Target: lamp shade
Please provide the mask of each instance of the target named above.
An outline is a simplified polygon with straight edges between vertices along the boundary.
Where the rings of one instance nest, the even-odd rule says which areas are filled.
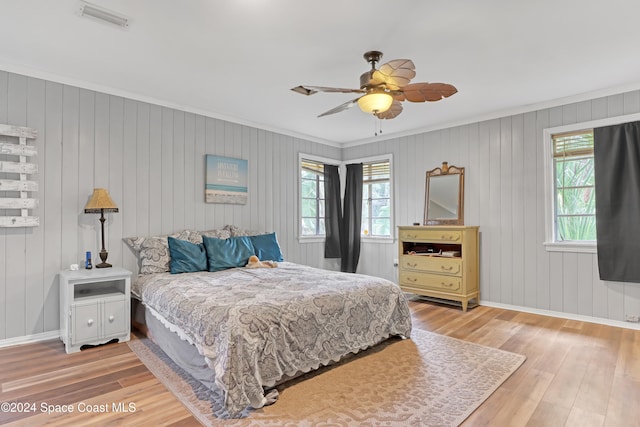
[[[107,190],[102,188],[95,188],[93,193],[89,200],[85,206],[84,211],[86,213],[101,213],[101,211],[108,212],[118,212],[118,208],[111,198]]]
[[[357,102],[361,110],[366,113],[380,113],[388,110],[391,106],[393,102],[393,97],[389,93],[382,91],[372,91],[359,98]]]

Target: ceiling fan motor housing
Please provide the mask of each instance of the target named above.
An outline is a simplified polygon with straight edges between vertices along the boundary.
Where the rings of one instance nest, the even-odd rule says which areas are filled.
[[[372,79],[373,74],[374,70],[369,70],[361,75],[360,78],[360,88],[363,89],[368,89],[371,87],[370,83]]]
[[[376,70],[376,63],[378,63],[383,56],[382,52],[378,51],[366,51],[363,56],[366,61],[371,64],[371,69],[360,76],[360,89],[371,89],[372,87],[371,82],[373,78],[373,74]]]

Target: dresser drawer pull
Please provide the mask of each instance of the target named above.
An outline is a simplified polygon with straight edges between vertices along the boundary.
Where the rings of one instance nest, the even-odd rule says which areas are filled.
[[[113,322],[115,318],[114,317],[113,315],[110,315],[108,319],[110,321],[108,322]]]
[[[459,240],[459,236],[457,235],[442,235],[441,238],[441,240],[448,240],[450,241]]]
[[[441,269],[445,271],[449,271],[449,272],[453,270],[453,266],[449,266],[448,268],[443,265],[441,265]]]
[[[414,239],[418,237],[418,235],[414,234],[407,234],[406,236],[411,239]]]
[[[407,277],[407,280],[415,283],[419,280],[418,279],[413,277]]]
[[[91,326],[94,322],[94,320],[92,319],[88,319],[87,324],[89,326]]]
[[[405,264],[409,267],[414,268],[418,266],[418,264],[416,263],[412,263],[408,262]]]
[[[453,283],[449,283],[441,282],[441,285],[447,287],[453,287],[454,285]]]

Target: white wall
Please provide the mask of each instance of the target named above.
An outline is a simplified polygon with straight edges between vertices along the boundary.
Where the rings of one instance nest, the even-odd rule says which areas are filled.
[[[465,225],[480,225],[481,237],[481,299],[489,302],[619,321],[624,320],[625,313],[640,314],[640,284],[601,281],[598,275],[596,254],[548,252],[543,247],[545,232],[543,134],[545,128],[640,112],[640,90],[627,93],[436,131],[343,149],[343,161],[384,153],[393,153],[396,197],[395,210],[396,225],[409,225],[423,220],[425,173],[446,161],[453,165],[465,167]],[[367,243],[363,245],[358,272],[373,274],[395,280],[397,272],[392,264],[397,255],[396,244]]]
[[[40,133],[35,143],[38,149],[39,208],[33,210],[33,214],[40,217],[41,226],[30,228],[0,228],[0,345],[17,338],[58,331],[59,325],[58,271],[82,260],[87,249],[97,255],[100,245],[99,215],[84,214],[83,209],[94,187],[106,187],[121,212],[108,215],[105,232],[110,263],[136,270],[136,259],[121,237],[163,234],[186,228],[202,230],[233,224],[256,230],[276,231],[287,260],[317,266],[324,266],[322,243],[299,244],[297,240],[297,209],[298,151],[339,160],[341,149],[189,113],[65,85],[0,71],[0,123],[32,127]],[[212,154],[249,159],[249,200],[247,205],[204,204],[204,154]]]

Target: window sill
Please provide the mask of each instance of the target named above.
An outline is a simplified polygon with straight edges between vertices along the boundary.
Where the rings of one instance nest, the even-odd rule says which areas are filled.
[[[361,236],[361,242],[366,243],[394,243],[394,238],[392,237],[381,237]]]
[[[326,241],[325,236],[299,236],[298,239],[299,243],[320,243]]]
[[[580,242],[545,242],[544,244],[546,251],[551,252],[563,252],[586,253],[597,253],[597,247],[595,242],[584,243]]]
[[[392,237],[370,237],[361,236],[361,243],[385,243],[390,244],[395,242],[395,239]],[[322,243],[326,241],[325,236],[302,236],[298,238],[299,243]]]

